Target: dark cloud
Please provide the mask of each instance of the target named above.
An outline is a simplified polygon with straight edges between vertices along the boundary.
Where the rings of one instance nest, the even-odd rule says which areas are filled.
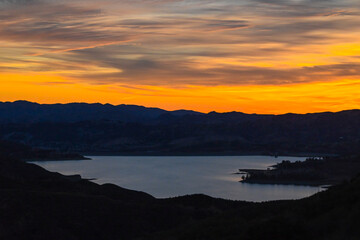
[[[222,65],[204,69],[198,68],[196,62],[184,59],[170,59],[153,58],[127,59],[115,58],[110,54],[97,54],[95,49],[83,51],[80,56],[74,56],[75,58],[95,60],[95,55],[99,66],[120,70],[116,73],[102,74],[84,74],[75,76],[88,81],[89,79],[96,83],[109,83],[163,85],[228,85],[265,84],[285,84],[302,83],[316,81],[329,81],[337,79],[340,77],[352,78],[356,78],[360,77],[360,63],[344,63],[307,67],[282,69],[265,67]]]
[[[191,18],[159,18],[157,19],[142,20],[134,19],[126,19],[120,22],[119,26],[132,28],[135,29],[150,29],[154,30],[170,28],[181,29],[197,29],[203,31],[221,31],[239,29],[243,28],[250,27],[248,21],[240,20],[231,20],[213,19]]]

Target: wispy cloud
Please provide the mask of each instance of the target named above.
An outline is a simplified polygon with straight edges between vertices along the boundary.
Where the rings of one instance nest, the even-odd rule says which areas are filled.
[[[347,54],[337,55],[332,52],[333,46],[346,43],[359,44],[356,38],[360,33],[360,10],[359,2],[355,0],[246,0],[242,1],[228,0],[223,1],[205,0],[139,0],[107,1],[91,0],[87,1],[19,0],[0,0],[0,51],[7,54],[0,57],[0,67],[2,71],[17,72],[38,72],[49,73],[72,78],[82,82],[121,84],[165,85],[169,86],[204,85],[284,84],[317,81],[328,81],[341,78],[359,78],[359,50],[354,49]]]

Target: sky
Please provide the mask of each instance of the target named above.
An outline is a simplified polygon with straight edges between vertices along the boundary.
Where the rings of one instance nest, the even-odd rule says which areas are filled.
[[[360,108],[360,0],[153,0],[0,0],[0,101],[28,100],[41,103],[94,102],[117,104],[133,104],[170,110],[189,109],[203,112],[216,111],[220,112],[237,111],[249,113],[267,113],[278,114],[290,112],[299,113],[346,110]]]

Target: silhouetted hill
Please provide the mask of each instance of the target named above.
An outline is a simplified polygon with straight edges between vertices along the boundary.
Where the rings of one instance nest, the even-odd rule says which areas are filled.
[[[359,152],[360,146],[360,110],[351,110],[334,113],[330,112],[307,114],[262,115],[254,114],[246,114],[237,112],[221,113],[213,112],[206,114],[189,111],[167,111],[159,109],[123,105],[115,106],[107,104],[86,104],[82,103],[45,105],[19,101],[19,102],[0,104],[0,139],[12,141],[19,141],[34,147],[51,148],[66,151],[87,153],[148,154],[264,154],[278,155],[283,154],[345,154]]]
[[[0,140],[0,154],[3,156],[29,161],[31,160],[42,161],[42,160],[46,161],[53,160],[89,160],[89,159],[79,154],[70,152],[60,152],[56,150],[52,149],[42,149],[36,148],[20,143]]]
[[[360,155],[353,155],[351,156],[337,156],[318,158],[308,158],[304,161],[291,162],[287,160],[277,164],[270,168],[265,170],[255,169],[239,169],[239,172],[245,172],[242,183],[273,184],[288,184],[311,185],[317,186],[326,185],[332,185],[347,181],[360,172]]]
[[[171,113],[175,116],[182,116],[188,114],[202,114],[197,112],[184,110],[174,111],[173,112],[164,110],[157,108],[147,108],[142,106],[130,105],[116,105],[95,103],[95,104],[80,103],[58,104],[40,104],[24,101],[17,101],[13,102],[0,102],[0,122],[5,123],[24,123],[47,122],[64,122],[68,123],[70,122],[106,120],[129,122],[142,122],[151,121],[166,113]]]
[[[279,239],[289,240],[306,239],[328,240],[357,239],[360,234],[360,177],[305,199],[293,201],[278,201],[262,203],[251,203],[216,199],[203,195],[192,195],[168,199],[156,199],[145,193],[129,190],[110,184],[99,185],[83,179],[79,176],[66,176],[56,173],[49,172],[36,165],[26,163],[6,157],[0,157],[0,239],[45,239],[88,239],[224,239],[266,240]]]
[[[228,203],[224,200],[214,200],[208,197],[204,200],[210,205],[197,208],[187,207],[156,199],[146,193],[129,190],[110,184],[99,185],[83,179],[79,175],[69,176],[49,172],[36,165],[26,163],[7,157],[0,157],[0,239],[7,239],[126,239],[132,239],[146,236],[155,232],[174,228],[185,223],[216,215],[218,211],[229,205],[240,205],[244,203]],[[213,206],[219,204],[219,207]]]

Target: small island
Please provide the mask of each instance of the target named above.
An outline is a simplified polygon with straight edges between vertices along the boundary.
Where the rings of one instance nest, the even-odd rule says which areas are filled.
[[[285,160],[265,170],[253,169],[239,169],[239,174],[243,174],[241,182],[244,183],[271,184],[281,184],[304,185],[317,186],[337,184],[350,179],[351,177],[356,175],[360,170],[360,157],[356,155],[350,156],[339,156],[317,157],[308,158],[302,162],[300,161],[292,162]]]

